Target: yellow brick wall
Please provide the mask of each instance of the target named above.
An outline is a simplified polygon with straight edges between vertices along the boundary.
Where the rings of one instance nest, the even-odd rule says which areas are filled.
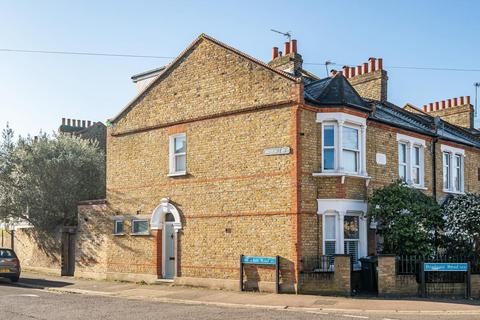
[[[161,198],[169,198],[181,214],[183,227],[179,234],[180,272],[182,277],[238,279],[239,254],[270,256],[281,255],[287,262],[283,264],[293,269],[294,245],[293,227],[295,210],[292,204],[292,179],[293,155],[264,156],[264,148],[292,146],[292,104],[287,103],[294,99],[299,86],[292,81],[208,41],[203,40],[189,53],[187,58],[162,81],[156,84],[133,108],[108,130],[107,157],[107,193],[108,209],[111,215],[149,214],[159,205]],[[114,237],[109,246],[107,260],[108,272],[155,273],[155,237],[151,236],[126,236]],[[187,143],[187,176],[168,177],[169,134],[185,132]],[[271,270],[260,268],[257,274],[265,281],[273,281]],[[157,125],[156,129],[137,132],[130,131]],[[285,278],[293,279],[288,270],[284,270]],[[258,106],[263,108],[253,111]]]

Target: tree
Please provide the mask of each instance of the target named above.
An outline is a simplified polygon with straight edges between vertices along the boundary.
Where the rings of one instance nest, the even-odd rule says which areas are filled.
[[[105,157],[102,151],[93,142],[73,136],[66,135],[50,136],[43,134],[35,138],[20,138],[14,142],[12,130],[7,127],[3,132],[0,144],[0,219],[25,219],[40,230],[48,230],[63,225],[75,223],[78,202],[83,200],[103,198],[105,194]]]
[[[458,254],[469,254],[473,252],[480,254],[480,195],[471,193],[465,193],[467,194],[456,195],[449,198],[447,200],[442,206],[445,223],[445,239],[447,251]]]
[[[378,228],[377,233],[384,237],[383,247],[380,251],[384,253],[411,255],[423,255],[431,253],[435,250],[438,239],[438,235],[443,225],[443,221],[439,206],[433,198],[426,195],[417,189],[409,187],[400,180],[385,187],[375,190],[369,200],[369,214],[371,218],[378,222]]]

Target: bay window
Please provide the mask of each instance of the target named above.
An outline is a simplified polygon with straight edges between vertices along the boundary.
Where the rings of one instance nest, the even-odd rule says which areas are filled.
[[[366,201],[349,199],[317,199],[318,205],[318,212],[322,217],[323,255],[331,256],[334,254],[347,254],[351,256],[353,265],[357,269],[360,265],[359,258],[363,257],[367,255],[367,220],[365,216],[367,211],[367,206]]]
[[[366,156],[365,152],[366,132],[366,120],[360,117],[342,113],[317,113],[317,122],[322,123],[321,156],[322,160],[321,165],[321,172],[313,175],[359,176],[367,178],[366,167]]]
[[[398,148],[398,174],[400,179],[408,185],[419,188],[424,188],[424,160],[425,140],[401,134],[397,134]]]
[[[443,164],[443,191],[451,193],[464,193],[464,158],[465,154],[463,149],[460,149],[445,145],[441,145]]]

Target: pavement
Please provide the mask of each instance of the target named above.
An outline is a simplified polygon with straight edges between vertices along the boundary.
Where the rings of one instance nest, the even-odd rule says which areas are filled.
[[[465,319],[480,319],[480,300],[450,299],[435,299],[405,298],[391,299],[372,297],[355,297],[351,298],[309,295],[281,294],[275,294],[252,292],[237,292],[180,286],[176,286],[170,283],[164,283],[153,285],[106,281],[98,281],[64,277],[48,276],[37,273],[23,273],[20,282],[14,286],[56,293],[66,293],[81,294],[89,297],[93,296],[147,301],[159,303],[222,307],[297,311],[311,313],[350,313],[358,315],[425,315],[449,316],[448,319],[453,319],[453,316],[469,316]]]

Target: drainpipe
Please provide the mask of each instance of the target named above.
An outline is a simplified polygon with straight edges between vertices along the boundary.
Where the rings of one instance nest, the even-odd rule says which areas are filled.
[[[432,185],[433,183],[432,190],[432,195],[435,201],[437,201],[437,183],[436,166],[437,168],[436,161],[436,145],[438,141],[438,137],[435,137],[432,141]]]

